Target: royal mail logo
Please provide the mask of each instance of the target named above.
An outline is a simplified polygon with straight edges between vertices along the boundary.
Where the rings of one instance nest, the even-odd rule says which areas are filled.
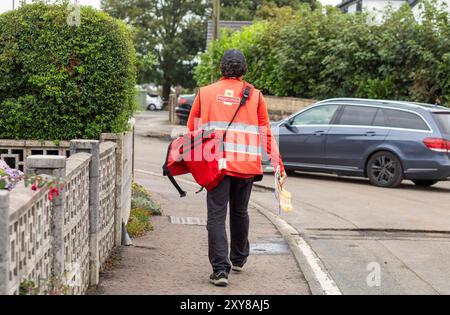
[[[239,97],[235,97],[219,95],[217,98],[218,101],[226,103],[236,104],[240,103],[240,99]]]

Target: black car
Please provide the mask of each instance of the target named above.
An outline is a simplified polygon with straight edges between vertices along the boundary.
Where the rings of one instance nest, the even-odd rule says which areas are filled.
[[[196,95],[192,94],[193,95],[180,95],[177,102],[177,107],[175,108],[175,112],[177,116],[181,123],[185,124],[187,121],[189,117],[192,106]]]

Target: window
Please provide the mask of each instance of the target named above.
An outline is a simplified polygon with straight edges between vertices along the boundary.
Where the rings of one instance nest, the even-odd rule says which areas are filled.
[[[394,128],[410,129],[419,130],[429,130],[429,127],[419,115],[409,112],[398,110],[384,109],[385,114],[387,118],[387,126]]]
[[[372,125],[375,126],[382,127],[386,127],[387,125],[385,115],[383,110],[382,109],[378,109],[373,122]]]
[[[433,116],[435,117],[442,132],[446,134],[450,134],[450,113],[446,113],[442,112],[444,113],[434,113]]]
[[[293,119],[292,124],[297,126],[300,125],[328,125],[331,121],[339,106],[337,105],[327,105],[325,106],[321,106],[315,107],[304,112],[298,115]]]
[[[341,125],[351,125],[370,126],[374,120],[378,109],[374,107],[354,106],[345,106],[342,113],[339,123]]]

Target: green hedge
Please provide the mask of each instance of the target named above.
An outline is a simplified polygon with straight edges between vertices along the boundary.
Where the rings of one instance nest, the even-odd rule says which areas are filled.
[[[258,22],[240,32],[230,33],[225,32],[219,40],[213,43],[201,57],[201,62],[196,69],[196,79],[199,85],[209,84],[212,70],[219,76],[219,62],[224,50],[234,48],[242,50],[248,59],[249,69],[246,79],[268,94],[279,96],[288,96],[318,99],[337,97],[359,97],[408,100],[432,103],[450,104],[450,32],[449,15],[446,10],[427,2],[421,22],[417,22],[409,6],[405,4],[399,11],[387,13],[386,22],[382,24],[373,22],[366,14],[343,14],[338,9],[329,7],[312,10],[307,6],[302,6],[296,12],[280,11],[277,17],[269,21]]]
[[[68,140],[78,138],[98,139],[102,132],[124,132],[128,127],[128,121],[136,107],[135,92],[136,71],[135,66],[135,53],[130,30],[121,22],[101,12],[89,7],[81,7],[81,26],[69,26],[67,22],[68,10],[67,5],[49,5],[37,3],[0,15],[0,138],[11,139]]]

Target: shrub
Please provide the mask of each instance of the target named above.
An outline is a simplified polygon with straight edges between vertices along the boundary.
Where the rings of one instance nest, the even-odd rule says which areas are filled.
[[[153,230],[153,226],[150,222],[150,213],[145,209],[137,208],[133,208],[131,211],[129,220],[126,227],[129,235],[133,238],[143,236],[147,232]]]
[[[151,196],[147,189],[143,186],[134,182],[132,185],[132,196],[136,198],[141,197],[150,199],[151,197]]]
[[[143,209],[147,211],[152,215],[161,215],[161,210],[160,205],[151,199],[149,199],[141,197],[133,197],[132,200],[132,208],[138,208]]]
[[[69,26],[67,22],[68,10],[65,4],[51,5],[34,3],[0,15],[0,138],[52,140],[68,140],[76,138],[86,138],[97,139],[102,132],[124,132],[128,127],[128,121],[135,107],[135,83],[136,77],[135,52],[130,31],[125,24],[101,12],[89,7],[81,7],[81,26]]]
[[[160,205],[152,199],[150,194],[145,187],[134,182],[132,186],[132,190],[131,211],[130,218],[127,224],[127,230],[129,234],[132,238],[143,236],[147,232],[153,230],[153,227],[150,221],[150,217],[153,215],[160,215],[162,214]]]
[[[321,99],[336,97],[360,97],[383,98],[445,104],[450,103],[450,27],[448,10],[432,2],[423,1],[424,10],[419,23],[407,3],[398,11],[387,11],[384,23],[375,23],[368,14],[343,14],[336,8],[329,7],[312,10],[306,5],[300,6],[296,12],[276,12],[273,19],[255,24],[235,33],[224,32],[220,38],[209,46],[207,52],[200,56],[201,62],[195,70],[195,77],[199,85],[208,84],[213,70],[218,77],[218,64],[224,50],[231,48],[241,49],[248,59],[249,71],[245,78],[265,93],[278,96],[288,96]]]
[[[161,207],[158,203],[153,200],[149,192],[141,185],[134,183],[133,182],[131,208],[138,208],[143,209],[147,211],[152,215],[158,215],[158,216],[162,214]]]

